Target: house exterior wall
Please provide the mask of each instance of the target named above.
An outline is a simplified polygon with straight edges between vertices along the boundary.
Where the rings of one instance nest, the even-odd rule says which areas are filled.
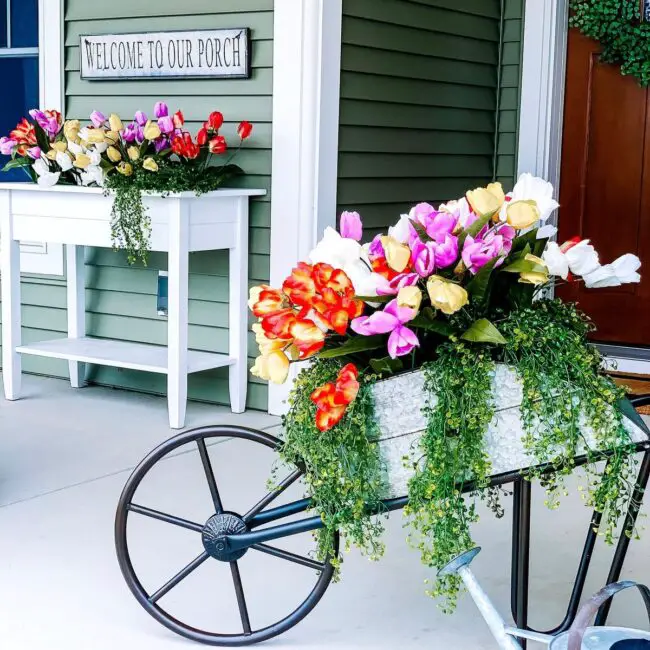
[[[362,215],[370,236],[396,221],[400,213],[421,200],[436,203],[460,196],[469,188],[487,183],[497,176],[509,190],[515,174],[516,133],[518,118],[519,56],[522,0],[507,0],[502,21],[501,0],[343,0],[343,18],[338,200],[339,210],[358,210]]]
[[[224,134],[235,143],[236,124],[245,118],[255,124],[254,134],[237,160],[247,174],[242,186],[270,190],[273,22],[273,0],[221,0],[217,3],[200,0],[158,0],[154,3],[114,0],[110,3],[65,0],[65,80],[65,117],[86,120],[93,109],[116,112],[126,121],[139,109],[150,113],[156,100],[166,100],[173,109],[182,108],[191,131],[195,132],[213,109],[222,111],[226,119]],[[89,82],[79,79],[79,35],[85,34],[241,27],[250,27],[253,44],[252,77],[248,80],[158,80]],[[92,248],[86,253],[87,331],[92,336],[158,344],[166,344],[167,321],[156,313],[157,270],[167,270],[167,260],[164,254],[151,254],[148,267],[127,265],[124,253]],[[193,253],[190,262],[190,348],[225,353],[228,349],[228,252]],[[23,335],[25,343],[66,336],[65,280],[48,278],[31,278],[23,281]],[[252,285],[269,279],[270,195],[252,203],[250,218],[250,276]],[[90,380],[101,384],[163,394],[166,390],[165,376],[102,367],[93,368]],[[190,376],[189,398],[228,404],[228,378],[227,369]],[[26,372],[67,377],[67,363],[31,357],[23,359]],[[267,386],[251,377],[247,406],[262,409],[267,408]],[[249,336],[249,356],[255,356],[254,336]]]

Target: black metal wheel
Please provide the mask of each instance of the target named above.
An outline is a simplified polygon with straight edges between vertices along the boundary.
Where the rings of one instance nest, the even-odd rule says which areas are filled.
[[[221,450],[235,442],[264,446],[275,457],[281,442],[267,433],[235,426],[211,426],[184,432],[163,443],[149,454],[132,473],[123,490],[117,509],[115,525],[115,539],[117,555],[122,574],[135,598],[150,615],[172,631],[189,639],[209,645],[230,647],[251,645],[280,635],[300,622],[320,602],[335,572],[330,562],[320,563],[311,557],[266,544],[256,544],[247,549],[232,551],[221,541],[224,535],[237,535],[249,531],[255,517],[266,510],[270,504],[302,476],[301,470],[294,469],[272,489],[246,510],[234,511],[226,509],[228,505],[219,487],[219,474],[213,470],[212,459],[217,459]],[[205,492],[210,498],[210,511],[206,520],[200,523],[148,507],[133,499],[146,476],[163,460],[180,456],[187,450],[198,452],[205,480]],[[196,557],[163,584],[149,589],[144,587],[135,569],[129,545],[129,522],[133,517],[154,519],[176,528],[191,531],[196,535]],[[263,557],[270,562],[281,561],[279,569],[286,573],[287,567],[299,567],[300,571],[313,572],[315,584],[304,600],[279,620],[256,627],[256,615],[248,608],[246,585],[239,568],[245,555]],[[241,626],[241,633],[223,633],[210,631],[185,623],[165,609],[161,602],[171,591],[201,567],[220,562],[224,579],[211,585],[204,598],[213,600],[215,589],[229,590],[228,598],[236,600]],[[237,477],[242,485],[248,479],[242,470]],[[246,451],[236,459],[246,466]],[[219,620],[219,612],[214,609],[215,620]],[[336,551],[339,543],[337,534],[335,541]],[[312,585],[307,575],[305,585]],[[259,567],[254,574],[259,576]]]

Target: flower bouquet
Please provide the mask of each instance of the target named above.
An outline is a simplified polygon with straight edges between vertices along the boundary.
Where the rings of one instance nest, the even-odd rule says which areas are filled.
[[[114,245],[125,249],[130,263],[140,260],[146,264],[151,224],[142,201],[142,192],[159,192],[165,195],[175,192],[191,191],[200,194],[218,189],[227,181],[244,172],[232,162],[245,140],[251,136],[253,126],[248,122],[242,121],[236,129],[240,144],[223,163],[220,159],[230,153],[227,140],[220,132],[224,123],[223,114],[213,111],[194,137],[187,131],[182,110],[172,114],[165,102],[156,102],[152,120],[142,111],[137,111],[132,122],[125,125],[117,114],[107,117],[99,111],[92,111],[89,125],[82,127],[80,120],[63,121],[58,111],[29,110],[30,119],[24,118],[8,136],[0,138],[0,154],[12,157],[3,170],[22,168],[33,181],[44,187],[67,184],[101,187],[114,192],[112,232]]]
[[[612,541],[620,513],[631,496],[630,481],[634,467],[630,429],[617,405],[623,394],[601,370],[602,358],[586,337],[594,327],[575,306],[545,297],[550,288],[566,282],[582,282],[593,289],[640,281],[640,260],[631,253],[604,265],[589,240],[577,237],[559,245],[551,240],[557,229],[546,222],[557,207],[551,184],[525,173],[507,196],[498,182],[470,191],[462,198],[437,207],[419,203],[384,234],[363,245],[362,218],[355,212],[342,213],[339,232],[329,227],[307,260],[298,264],[279,290],[265,285],[251,289],[250,307],[258,321],[253,327],[260,349],[252,374],[280,384],[287,379],[291,362],[310,360],[297,378],[285,423],[284,459],[305,466],[309,496],[326,524],[320,538],[323,558],[331,551],[332,530],[340,530],[373,557],[381,554],[381,524],[363,515],[394,490],[397,476],[408,493],[412,538],[427,565],[438,568],[473,545],[469,527],[476,518],[475,500],[462,497],[462,486],[470,481],[498,514],[498,492],[485,489],[490,475],[501,470],[492,448],[495,437],[519,451],[520,467],[530,477],[543,476],[550,506],[556,507],[564,476],[572,472],[578,455],[589,456],[586,502],[604,514],[603,536]],[[431,591],[452,607],[459,584],[455,577],[441,577]],[[382,454],[383,439],[400,438],[398,462]],[[606,473],[595,465],[604,450],[613,450]],[[515,410],[505,426],[502,401]]]

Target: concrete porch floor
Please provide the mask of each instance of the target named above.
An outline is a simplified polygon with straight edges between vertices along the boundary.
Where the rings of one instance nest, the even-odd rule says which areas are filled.
[[[118,497],[133,467],[155,446],[174,434],[167,427],[166,403],[162,399],[93,387],[74,392],[66,382],[27,377],[25,399],[11,404],[0,399],[0,647],[18,650],[144,650],[200,647],[167,631],[142,610],[128,590],[119,571],[113,546],[113,520]],[[297,627],[265,646],[272,648],[396,650],[418,648],[463,650],[495,648],[495,644],[470,599],[464,596],[454,617],[444,616],[424,594],[424,580],[431,575],[406,543],[402,516],[396,512],[387,524],[387,554],[380,563],[372,563],[353,552],[345,560],[342,583],[331,585],[318,607]],[[545,510],[542,493],[534,489],[531,610],[533,623],[540,628],[555,626],[563,615],[590,515],[573,490],[558,512]],[[269,623],[287,614],[310,591],[311,570],[251,552],[239,561],[253,625]],[[208,562],[160,602],[188,624],[212,626],[213,631],[236,632],[241,629],[231,584],[220,563]],[[166,459],[153,470],[137,497],[142,504],[201,522],[209,508],[209,494],[197,453],[192,450]],[[158,588],[202,550],[196,534],[141,517],[129,532],[133,563],[147,586]],[[227,509],[245,508],[261,498],[272,459],[265,450],[230,441],[210,446],[210,454]],[[506,516],[502,521],[485,512],[473,535],[484,550],[474,564],[477,575],[504,614],[509,610],[510,499],[505,497]],[[272,432],[278,420],[254,411],[235,417],[227,409],[193,404],[188,412],[188,425],[235,423]],[[650,583],[650,532],[639,542],[633,542],[623,576]],[[613,607],[612,623],[647,628],[640,597],[624,593]],[[612,550],[599,543],[586,591],[589,596],[603,584]],[[284,543],[292,550],[307,549],[308,537]]]

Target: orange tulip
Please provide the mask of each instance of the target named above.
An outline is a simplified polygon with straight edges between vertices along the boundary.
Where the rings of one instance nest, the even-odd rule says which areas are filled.
[[[335,383],[331,382],[314,390],[310,399],[317,405],[316,422],[317,428],[323,432],[329,430],[339,423],[344,416],[347,406],[355,400],[358,394],[360,386],[358,379],[358,370],[354,364],[349,364],[340,370]]]
[[[279,311],[287,307],[285,298],[281,291],[270,288],[265,288],[259,294],[258,299],[252,309],[253,313],[256,317],[261,318]]]
[[[297,320],[291,327],[291,333],[294,339],[294,344],[299,353],[299,359],[306,359],[315,354],[323,348],[325,340],[325,333],[312,321],[308,319]]]
[[[262,327],[268,338],[276,338],[288,341],[292,339],[291,329],[297,321],[297,319],[292,309],[286,308],[272,313],[264,317],[261,322]]]

